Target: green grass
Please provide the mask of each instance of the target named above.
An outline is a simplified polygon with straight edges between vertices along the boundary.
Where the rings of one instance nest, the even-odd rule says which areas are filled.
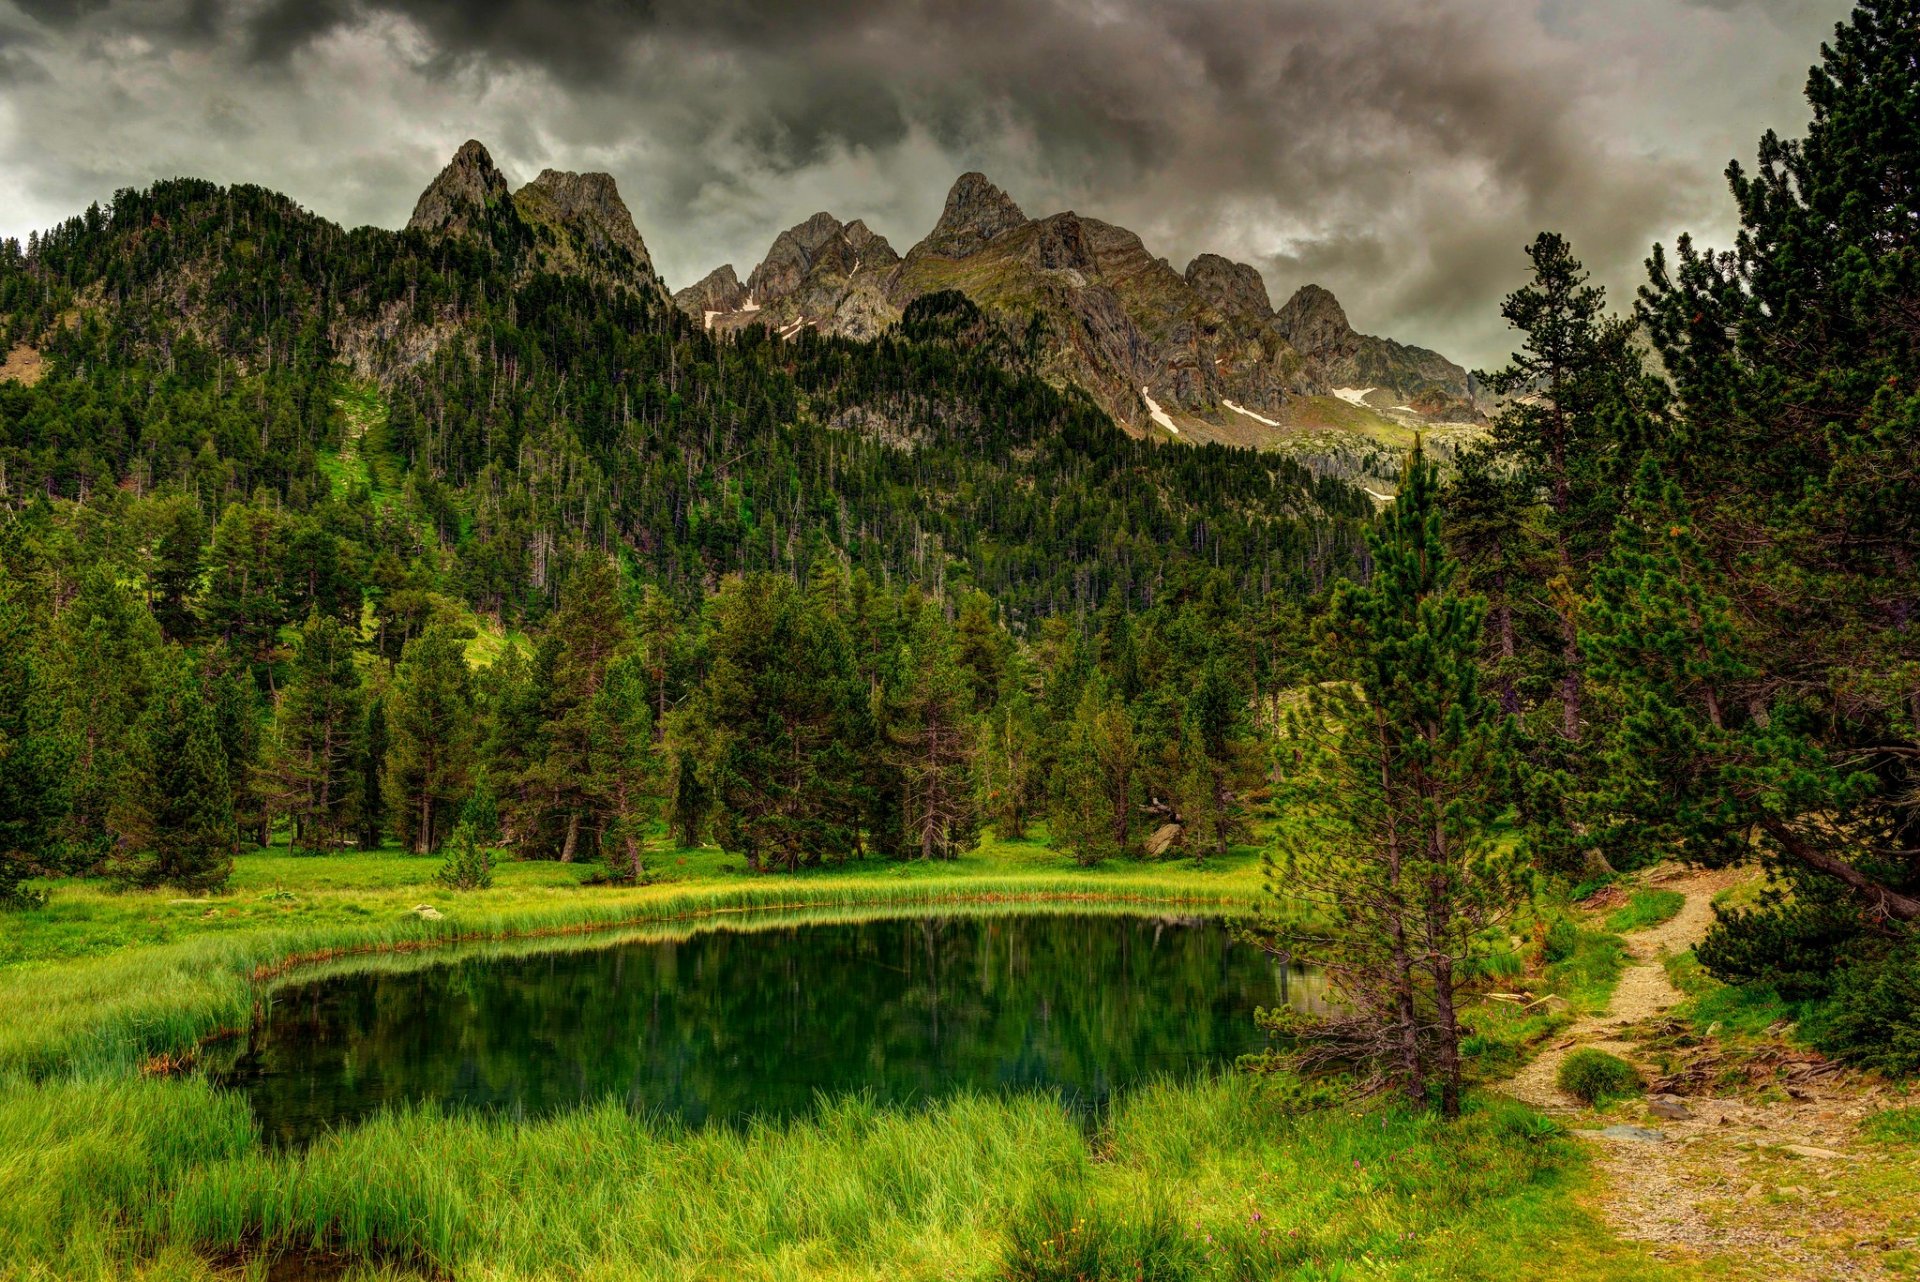
[[[1684,894],[1673,890],[1645,889],[1634,892],[1628,902],[1605,918],[1604,927],[1609,932],[1623,934],[1648,928],[1669,920],[1679,913],[1686,901]]]
[[[1502,987],[1532,993],[1532,999],[1525,1002],[1485,998],[1463,1011],[1463,1022],[1470,1033],[1461,1045],[1477,1078],[1490,1081],[1516,1072],[1534,1048],[1582,1016],[1604,1012],[1626,961],[1625,943],[1615,934],[1586,928],[1554,909],[1547,909],[1540,923],[1543,950],[1550,959],[1535,974],[1502,981]]]
[[[1756,1041],[1763,1039],[1776,1025],[1797,1023],[1805,1007],[1782,997],[1767,985],[1727,985],[1708,975],[1691,950],[1667,958],[1664,964],[1669,980],[1687,998],[1670,1013],[1702,1036],[1715,1036],[1727,1042]]]
[[[342,449],[317,451],[316,467],[342,498],[355,486],[366,486],[375,507],[382,507],[399,497],[398,467],[386,451],[387,404],[375,384],[345,381],[336,388],[334,402],[344,418],[345,441]]]
[[[1904,1107],[1886,1110],[1871,1116],[1862,1124],[1862,1137],[1877,1143],[1896,1146],[1920,1146],[1920,1107]]]
[[[290,972],[425,966],[462,952],[517,954],[569,947],[584,929],[647,937],[921,911],[1116,910],[1166,904],[1231,913],[1258,901],[1262,877],[1251,847],[1207,864],[1117,862],[1080,870],[1040,840],[996,842],[950,864],[865,862],[784,877],[753,876],[716,849],[658,853],[656,885],[590,886],[591,867],[503,861],[493,890],[459,895],[430,885],[440,860],[396,852],[297,857],[279,849],[242,855],[224,894],[119,893],[100,883],[56,882],[47,908],[8,917],[0,950],[0,1279],[204,1279],[244,1261],[251,1277],[282,1251],[362,1277],[599,1278],[1066,1278],[1097,1270],[1166,1278],[1499,1278],[1525,1274],[1548,1241],[1572,1279],[1660,1278],[1659,1266],[1610,1236],[1585,1208],[1588,1178],[1576,1147],[1522,1106],[1480,1096],[1459,1126],[1382,1105],[1296,1114],[1274,1080],[1238,1075],[1133,1090],[1091,1131],[1044,1096],[967,1096],[917,1110],[882,1109],[860,1098],[825,1101],[816,1115],[776,1125],[691,1132],[633,1117],[614,1102],[532,1122],[414,1108],[390,1112],[296,1153],[265,1146],[244,1103],[197,1076],[143,1077],[139,1065],[248,1022],[257,1000]],[[1615,936],[1574,929],[1543,977],[1565,1002],[1522,1015],[1482,1010],[1483,1070],[1605,996],[1621,956]],[[411,912],[424,902],[445,914],[432,922]]]
[[[1231,1076],[1147,1087],[1125,1096],[1100,1128],[1089,1133],[1045,1096],[959,1097],[919,1111],[882,1110],[859,1098],[836,1100],[796,1123],[690,1132],[644,1122],[612,1103],[533,1123],[398,1110],[294,1154],[262,1148],[243,1104],[195,1079],[0,1084],[0,1277],[120,1278],[148,1265],[148,1276],[208,1277],[205,1261],[294,1250],[374,1264],[388,1273],[491,1278],[1073,1278],[1048,1262],[1121,1259],[1144,1246],[1154,1251],[1152,1276],[1164,1278],[1507,1277],[1525,1274],[1546,1240],[1566,1255],[1568,1277],[1660,1278],[1660,1265],[1608,1238],[1578,1201],[1585,1179],[1575,1148],[1556,1129],[1512,1102],[1479,1099],[1458,1125],[1392,1108],[1342,1109],[1294,1116],[1260,1078]]]

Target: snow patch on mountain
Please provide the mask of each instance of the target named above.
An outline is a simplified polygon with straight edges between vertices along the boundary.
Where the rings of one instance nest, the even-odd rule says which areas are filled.
[[[1141,396],[1148,409],[1152,421],[1177,435],[1180,431],[1171,418],[1151,396],[1149,387],[1143,386],[1141,390]]]
[[[1245,408],[1230,399],[1223,399],[1222,403],[1230,410],[1268,426],[1277,427],[1282,426],[1278,421],[1267,417]]]

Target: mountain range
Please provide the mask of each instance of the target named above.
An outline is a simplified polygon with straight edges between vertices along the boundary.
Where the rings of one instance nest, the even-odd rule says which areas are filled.
[[[1130,431],[1241,445],[1275,445],[1307,428],[1347,426],[1357,408],[1390,423],[1468,422],[1474,418],[1467,371],[1435,352],[1356,332],[1330,291],[1306,284],[1276,311],[1255,267],[1203,253],[1178,272],[1127,229],[1071,211],[1033,219],[983,174],[967,173],[954,182],[936,226],[903,255],[865,224],[821,212],[781,233],[743,283],[730,263],[673,295],[679,307],[711,329],[763,324],[785,338],[805,329],[869,338],[895,322],[910,301],[944,289],[959,290],[1008,327],[1051,380],[1081,386]]]
[[[1356,331],[1333,293],[1305,284],[1276,310],[1257,268],[1206,252],[1178,271],[1126,228],[1069,211],[1031,219],[1009,195],[980,173],[965,173],[952,185],[935,227],[903,254],[864,222],[819,212],[780,233],[744,281],[729,263],[672,294],[674,304],[709,331],[730,332],[757,325],[786,340],[806,330],[855,339],[874,338],[898,323],[912,301],[946,290],[960,291],[996,322],[1011,350],[1054,385],[1079,387],[1132,435],[1285,450],[1314,458],[1336,474],[1390,481],[1412,429],[1427,429],[1442,441],[1474,431],[1479,420],[1468,371],[1437,352]],[[545,172],[514,192],[480,143],[469,141],[423,193],[408,224],[412,230],[458,236],[478,226],[485,209],[508,202],[535,235],[538,263],[549,270],[581,272],[651,294],[666,289],[610,175]]]

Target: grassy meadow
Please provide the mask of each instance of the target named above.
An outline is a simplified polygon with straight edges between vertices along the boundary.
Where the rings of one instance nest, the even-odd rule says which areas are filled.
[[[649,886],[596,885],[594,866],[503,861],[492,890],[455,894],[432,882],[440,860],[392,851],[320,857],[265,851],[243,855],[225,892],[199,898],[63,881],[44,908],[8,917],[0,955],[0,1278],[284,1277],[640,1278],[1465,1278],[1518,1276],[1546,1238],[1579,1278],[1662,1277],[1659,1264],[1608,1236],[1584,1203],[1588,1177],[1575,1146],[1548,1121],[1488,1093],[1455,1128],[1387,1104],[1307,1109],[1293,1079],[1233,1073],[1135,1090],[1089,1127],[1043,1096],[963,1096],[914,1110],[884,1109],[858,1097],[823,1102],[815,1116],[778,1124],[685,1131],[608,1104],[534,1121],[401,1109],[292,1153],[264,1144],[244,1101],[191,1070],[196,1043],[247,1024],[260,997],[292,969],[427,965],[458,950],[568,947],[579,932],[681,933],[733,918],[743,925],[945,908],[1175,907],[1233,914],[1257,902],[1262,873],[1251,847],[1212,863],[1113,863],[1083,870],[1036,841],[994,842],[951,864],[860,863],[787,877],[753,876],[716,850],[662,852]],[[1475,1009],[1476,1049],[1490,1072],[1606,995],[1620,963],[1616,937],[1557,924],[1560,956],[1528,983],[1564,999],[1527,1009],[1492,1001]]]

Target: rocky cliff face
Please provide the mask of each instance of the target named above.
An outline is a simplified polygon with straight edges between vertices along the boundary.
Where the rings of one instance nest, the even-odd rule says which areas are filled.
[[[571,173],[548,169],[513,195],[514,205],[524,221],[533,227],[552,229],[560,253],[584,251],[591,259],[610,262],[653,278],[655,273],[651,257],[612,176],[602,173]]]
[[[461,146],[452,159],[421,195],[407,225],[410,230],[455,235],[463,233],[484,219],[489,209],[497,207],[509,198],[507,181],[495,166],[487,149],[477,141],[469,140]]]
[[[1275,321],[1283,336],[1308,359],[1320,380],[1330,387],[1366,393],[1365,403],[1388,409],[1409,409],[1422,414],[1465,413],[1473,396],[1466,371],[1437,352],[1354,331],[1335,296],[1321,286],[1303,285],[1276,314]]]
[[[517,191],[512,191],[483,144],[468,140],[420,197],[407,227],[434,235],[463,236],[496,225],[503,219],[519,224],[525,235],[508,238],[533,245],[522,266],[561,273],[574,273],[664,297],[651,257],[611,175],[547,170]]]
[[[673,301],[680,309],[710,327],[713,316],[739,311],[748,300],[747,290],[739,280],[732,264],[724,264],[693,285],[674,293]]]
[[[1256,269],[1247,264],[1233,262],[1219,255],[1204,252],[1190,262],[1184,275],[1186,281],[1201,297],[1229,318],[1258,320],[1270,316],[1272,309],[1264,279]]]
[[[1028,221],[1023,211],[1006,193],[979,172],[969,172],[961,176],[950,190],[941,216],[928,236],[910,251],[909,257],[933,255],[951,258],[963,258],[975,253],[1000,236],[1024,226]]]
[[[858,220],[845,224],[823,211],[780,234],[738,293],[728,289],[713,275],[674,296],[676,304],[710,328],[728,329],[747,324],[763,324],[787,338],[808,327],[856,338],[874,337],[899,318],[899,309],[887,298],[887,286],[901,260],[886,239]]]

